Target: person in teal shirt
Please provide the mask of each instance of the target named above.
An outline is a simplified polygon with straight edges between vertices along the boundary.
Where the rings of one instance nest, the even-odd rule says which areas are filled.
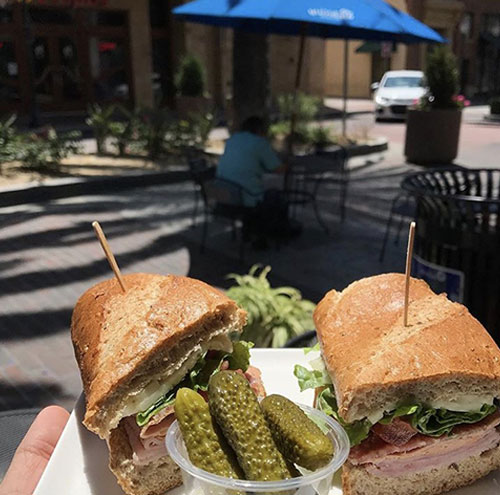
[[[271,173],[283,172],[286,168],[266,138],[266,127],[264,121],[259,117],[253,116],[244,121],[240,130],[232,135],[226,143],[224,152],[218,164],[216,177],[236,183],[243,187],[249,193],[244,193],[243,197],[244,205],[253,208],[264,201],[265,193],[263,178],[264,174]]]
[[[248,211],[245,216],[243,228],[244,236],[249,239],[253,239],[254,248],[261,249],[267,248],[267,237],[287,237],[290,233],[287,202],[282,191],[273,189],[265,190],[263,181],[265,173],[282,173],[286,171],[286,167],[272,148],[271,144],[266,138],[266,125],[261,117],[253,116],[244,121],[239,131],[233,134],[226,143],[225,149],[217,168],[216,177],[238,184],[244,189],[243,196],[243,202]]]

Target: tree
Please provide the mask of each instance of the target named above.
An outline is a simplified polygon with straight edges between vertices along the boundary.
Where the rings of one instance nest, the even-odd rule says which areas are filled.
[[[269,84],[268,49],[268,40],[266,35],[245,32],[234,29],[233,47],[233,127],[237,127],[243,120],[252,115],[258,115],[264,117],[268,116],[270,97]]]

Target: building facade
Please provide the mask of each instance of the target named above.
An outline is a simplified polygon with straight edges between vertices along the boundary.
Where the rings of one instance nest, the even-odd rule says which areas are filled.
[[[462,0],[463,6],[463,15],[455,31],[454,42],[454,49],[459,59],[462,89],[466,94],[483,96],[500,95],[500,0]]]
[[[176,28],[169,25],[171,3],[166,1],[130,0],[35,0],[25,3],[12,1],[0,8],[0,114],[8,111],[27,112],[32,103],[32,93],[36,95],[37,105],[41,111],[73,112],[85,110],[90,103],[121,102],[151,106],[172,91],[172,69],[176,50],[180,50],[173,41]]]
[[[47,112],[82,112],[92,103],[122,102],[131,105],[150,106],[164,104],[172,105],[175,98],[174,75],[178,61],[184,53],[196,53],[205,67],[207,92],[217,105],[222,107],[232,95],[232,30],[179,22],[175,21],[170,13],[173,6],[187,0],[48,0],[0,1],[0,115],[12,111],[28,113],[33,106],[32,94],[36,95],[36,103],[39,110]],[[448,38],[459,62],[462,91],[470,97],[477,95],[489,96],[500,93],[500,0],[388,0],[394,5],[424,22]],[[370,97],[370,86],[388,69],[424,69],[428,46],[424,44],[410,46],[348,41],[349,56],[348,85],[350,97]],[[344,41],[308,38],[300,87],[307,93],[326,96],[342,95]],[[268,49],[271,94],[293,91],[300,42],[297,37],[269,36]]]
[[[500,94],[500,0],[386,0],[391,4],[425,23],[447,38],[458,60],[460,72],[461,90],[469,97]],[[348,72],[349,96],[362,98],[371,97],[370,84],[379,80],[386,70],[415,69],[424,70],[430,45],[426,44],[405,45],[399,44],[369,43],[353,40],[348,42],[349,59]],[[342,94],[344,72],[344,40],[325,40],[309,38],[306,43],[301,89],[308,93],[326,96],[338,96]],[[208,88],[218,88],[230,97],[232,68],[231,55],[231,31],[191,25],[186,32],[187,45],[191,51],[201,54],[201,58],[207,61]],[[269,59],[271,92],[275,94],[293,91],[298,57],[299,41],[297,37],[269,36]],[[222,33],[215,45],[206,41],[210,31],[218,31]],[[214,54],[216,59],[222,61],[217,69],[213,62]]]

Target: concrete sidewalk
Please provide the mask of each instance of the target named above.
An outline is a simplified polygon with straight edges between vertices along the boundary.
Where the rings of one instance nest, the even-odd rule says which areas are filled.
[[[357,278],[385,271],[404,269],[404,242],[397,246],[390,244],[385,263],[379,263],[378,257],[389,207],[401,179],[411,168],[396,163],[352,160],[352,179],[349,186],[346,222],[339,221],[338,188],[334,185],[325,186],[321,192],[320,207],[332,233],[328,237],[317,223],[311,208],[307,208],[298,215],[305,228],[302,236],[278,250],[248,251],[243,266],[238,262],[238,244],[232,241],[229,226],[219,222],[210,226],[206,253],[200,254],[201,225],[191,228],[193,190],[189,183],[156,186],[95,196],[89,195],[0,209],[1,236],[0,255],[0,410],[35,407],[58,403],[70,408],[82,388],[74,358],[69,333],[71,311],[79,296],[92,285],[112,275],[89,224],[95,219],[101,222],[122,270],[126,273],[146,272],[186,274],[220,287],[228,287],[227,272],[245,273],[254,262],[273,266],[271,283],[298,287],[306,297],[316,301],[331,287],[340,289]]]

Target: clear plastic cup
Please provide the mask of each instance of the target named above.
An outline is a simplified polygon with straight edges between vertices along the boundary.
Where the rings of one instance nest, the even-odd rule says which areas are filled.
[[[193,465],[189,459],[177,421],[172,424],[166,435],[166,444],[169,454],[181,469],[185,495],[242,495],[246,492],[287,495],[293,494],[304,495],[327,495],[331,487],[334,474],[346,461],[349,451],[349,441],[346,433],[338,423],[318,410],[299,404],[305,413],[320,426],[333,442],[334,448],[334,455],[331,461],[325,466],[313,472],[298,468],[303,475],[295,478],[277,481],[252,481],[227,478],[207,472]]]

